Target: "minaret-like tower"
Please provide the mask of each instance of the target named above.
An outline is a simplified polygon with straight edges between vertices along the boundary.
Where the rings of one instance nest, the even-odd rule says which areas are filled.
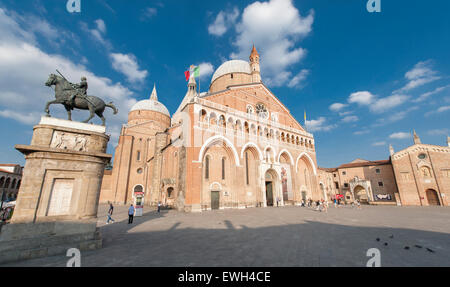
[[[249,59],[250,59],[251,74],[252,76],[252,82],[255,83],[261,82],[260,68],[260,64],[259,63],[260,57],[254,45],[253,46]]]
[[[450,136],[447,136],[447,142],[449,148],[450,146]]]
[[[421,144],[421,141],[419,137],[416,133],[414,129],[413,132],[414,144]]]
[[[391,157],[395,152],[394,149],[390,143],[389,148],[390,153]]]

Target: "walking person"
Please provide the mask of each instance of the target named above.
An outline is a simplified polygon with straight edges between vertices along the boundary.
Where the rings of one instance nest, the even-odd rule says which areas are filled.
[[[111,220],[113,224],[115,221],[112,217],[113,212],[114,208],[111,202],[110,205],[107,215],[107,220],[106,224],[108,224],[110,223]]]
[[[337,201],[335,197],[334,202],[334,207],[337,208]]]
[[[357,209],[361,209],[361,205],[358,199],[356,200],[357,208]]]
[[[128,208],[128,213],[129,217],[128,224],[132,224],[133,222],[134,215],[135,211],[135,209],[133,205],[134,204],[131,204],[129,210]]]
[[[157,212],[160,213],[161,207],[161,202],[159,201],[158,203]]]

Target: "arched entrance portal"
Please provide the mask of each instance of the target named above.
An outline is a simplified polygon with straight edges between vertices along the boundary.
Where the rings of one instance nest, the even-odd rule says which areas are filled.
[[[436,191],[432,189],[428,189],[427,191],[426,189],[426,194],[428,202],[429,205],[438,206],[440,205],[439,197]]]
[[[354,193],[355,199],[356,199],[361,203],[368,203],[368,197],[367,192],[364,187],[363,187],[359,185],[354,188]]]
[[[266,171],[265,176],[265,190],[266,206],[274,206],[274,204],[276,196],[276,192],[277,188],[276,189],[277,178],[277,174],[275,171],[270,169]]]

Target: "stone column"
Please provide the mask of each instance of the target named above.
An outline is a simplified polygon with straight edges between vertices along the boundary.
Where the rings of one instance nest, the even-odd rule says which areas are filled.
[[[111,155],[105,153],[109,139],[105,132],[105,127],[47,117],[42,117],[40,123],[34,127],[33,137],[30,145],[15,145],[16,149],[25,155],[26,162],[22,182],[13,217],[10,224],[5,226],[0,234],[0,262],[5,262],[61,254],[74,247],[83,250],[100,248],[102,243],[100,234],[96,227],[98,204],[102,179],[105,166],[111,159]]]

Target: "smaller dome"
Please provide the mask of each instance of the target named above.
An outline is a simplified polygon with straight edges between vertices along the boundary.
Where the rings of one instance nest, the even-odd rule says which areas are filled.
[[[154,86],[150,99],[144,100],[142,100],[138,102],[134,105],[133,106],[130,111],[144,110],[153,111],[159,112],[166,115],[170,117],[170,114],[168,110],[163,104],[158,101],[156,90],[156,87]]]
[[[251,70],[250,65],[247,61],[239,60],[232,60],[225,62],[220,66],[219,66],[213,75],[211,82],[212,83],[218,78],[226,74],[233,73],[244,73],[251,74]]]
[[[142,100],[138,102],[131,108],[130,112],[133,111],[142,110],[146,110],[159,112],[166,115],[170,117],[170,114],[167,108],[161,103],[157,101],[151,100]]]

